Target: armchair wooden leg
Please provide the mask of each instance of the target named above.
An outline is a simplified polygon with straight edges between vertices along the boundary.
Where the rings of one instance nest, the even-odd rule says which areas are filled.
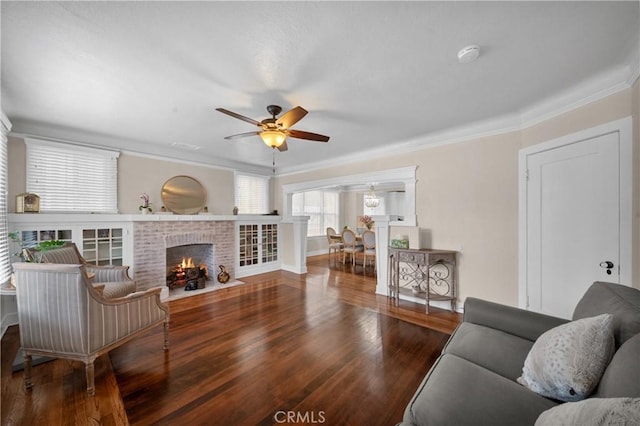
[[[24,371],[24,387],[25,391],[29,391],[33,388],[32,375],[32,356],[26,353],[23,355]]]
[[[163,325],[164,325],[164,341],[163,348],[166,352],[169,348],[169,322],[167,321],[165,321]]]
[[[86,371],[87,391],[88,396],[94,396],[95,394],[95,379],[94,362],[93,360],[88,363],[87,363],[85,367]]]

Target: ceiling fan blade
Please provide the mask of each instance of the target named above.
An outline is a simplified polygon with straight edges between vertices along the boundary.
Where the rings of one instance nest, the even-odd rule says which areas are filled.
[[[224,139],[231,140],[247,137],[257,135],[261,132],[257,131],[253,131],[255,132],[249,132],[233,135],[225,137]]]
[[[288,147],[286,141],[276,148],[281,152],[283,152],[288,150]]]
[[[316,141],[323,142],[328,142],[330,138],[329,136],[303,131],[297,130],[288,130],[287,133],[290,137],[301,139]]]
[[[285,129],[292,127],[296,123],[306,116],[308,112],[303,107],[298,106],[286,112],[286,113],[276,120],[276,124],[280,126]]]
[[[223,113],[233,117],[249,123],[255,125],[262,128],[262,124],[260,122],[250,118],[241,115],[223,108],[216,108],[216,110]]]

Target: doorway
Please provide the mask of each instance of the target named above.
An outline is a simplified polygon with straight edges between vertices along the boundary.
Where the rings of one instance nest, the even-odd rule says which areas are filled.
[[[520,230],[520,271],[519,302],[521,307],[554,316],[570,318],[579,299],[594,281],[606,281],[630,285],[631,276],[632,158],[631,121],[630,117],[520,150],[519,160],[520,190],[519,224]]]

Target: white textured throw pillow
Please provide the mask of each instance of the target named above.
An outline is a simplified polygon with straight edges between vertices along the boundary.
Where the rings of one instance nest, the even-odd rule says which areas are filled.
[[[570,425],[581,426],[607,426],[611,425],[622,426],[637,426],[640,422],[640,398],[591,398],[583,401],[566,403],[552,408],[541,413],[535,423],[535,426],[555,426],[562,425],[566,426]]]
[[[563,401],[579,401],[590,395],[599,382],[614,352],[613,317],[610,313],[578,320],[559,326],[547,331],[538,338],[531,349],[525,361],[522,376],[517,379],[520,384],[543,396]]]

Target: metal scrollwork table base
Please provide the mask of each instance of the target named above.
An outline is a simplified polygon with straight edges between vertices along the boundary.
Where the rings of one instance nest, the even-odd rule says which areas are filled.
[[[426,298],[426,312],[429,313],[429,301],[447,301],[451,303],[451,312],[455,311],[456,305],[456,282],[455,277],[456,257],[457,251],[433,249],[404,249],[389,247],[389,297],[394,298],[398,304],[401,293]]]

